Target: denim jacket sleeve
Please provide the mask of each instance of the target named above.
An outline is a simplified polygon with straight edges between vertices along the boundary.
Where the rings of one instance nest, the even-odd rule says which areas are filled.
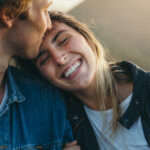
[[[70,125],[70,121],[66,120],[64,132],[63,140],[63,144],[67,143],[68,142],[72,142],[73,140],[73,139],[72,136],[73,138],[72,132],[69,131],[72,131],[72,127]]]
[[[44,150],[61,150],[64,143],[67,142],[72,141],[73,139],[72,131],[70,123],[67,118],[67,111],[66,106],[64,100],[62,96],[57,88],[40,79],[40,80],[33,76],[27,74],[23,72],[17,70],[13,68],[9,68],[7,73],[8,95],[8,102],[4,110],[0,115],[0,149],[7,150],[30,150],[35,150],[39,149]]]

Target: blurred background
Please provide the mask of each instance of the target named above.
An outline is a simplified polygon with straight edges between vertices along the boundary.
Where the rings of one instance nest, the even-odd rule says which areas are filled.
[[[150,70],[150,28],[150,0],[53,0],[53,3],[50,9],[55,9],[67,12],[75,17],[81,21],[89,25],[90,28],[94,33],[98,39],[106,49],[108,49],[111,54],[118,60],[126,60],[131,61],[137,64],[141,67],[147,70]]]

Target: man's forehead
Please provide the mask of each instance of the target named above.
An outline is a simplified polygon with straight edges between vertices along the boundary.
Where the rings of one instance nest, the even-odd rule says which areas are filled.
[[[52,0],[31,0],[35,2],[33,3],[35,3],[42,7],[44,6],[45,8],[45,6],[48,7],[52,2]]]
[[[41,4],[46,5],[50,5],[52,2],[52,0],[40,0],[41,2]]]

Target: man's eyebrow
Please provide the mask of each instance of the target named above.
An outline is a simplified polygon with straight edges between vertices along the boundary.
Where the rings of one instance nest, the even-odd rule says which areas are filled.
[[[64,32],[68,31],[66,30],[61,30],[58,32],[57,33],[54,37],[52,41],[52,43],[54,43],[60,35],[61,34]]]

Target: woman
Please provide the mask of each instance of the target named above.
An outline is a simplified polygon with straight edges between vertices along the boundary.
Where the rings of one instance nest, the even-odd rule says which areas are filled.
[[[69,117],[73,127],[75,137],[83,150],[99,150],[97,149],[106,150],[146,150],[150,149],[150,110],[149,112],[150,105],[149,101],[150,97],[149,93],[150,91],[150,76],[149,72],[145,72],[130,62],[119,62],[117,63],[108,61],[105,55],[105,52],[102,46],[96,39],[90,30],[82,23],[72,17],[56,11],[49,13],[53,24],[53,28],[50,32],[46,34],[45,38],[40,50],[40,54],[36,60],[36,66],[44,77],[49,81],[63,90],[66,97],[69,111]]]

